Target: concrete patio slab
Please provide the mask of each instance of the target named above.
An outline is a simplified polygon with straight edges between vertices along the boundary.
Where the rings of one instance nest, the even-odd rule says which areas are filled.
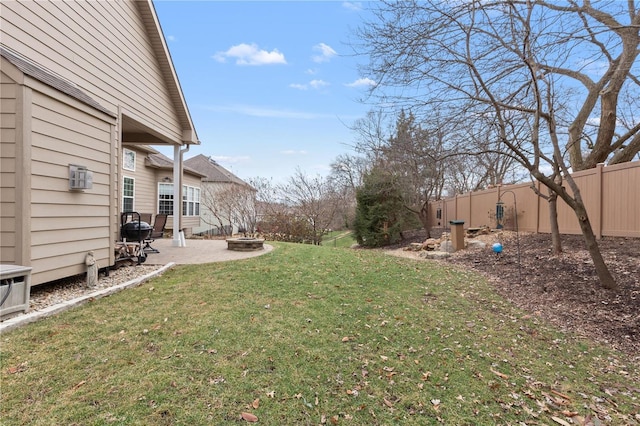
[[[174,247],[172,239],[164,238],[153,242],[151,246],[161,253],[148,253],[145,264],[154,265],[164,265],[169,263],[182,264],[199,264],[226,261],[239,260],[262,255],[271,251],[274,247],[264,243],[264,249],[255,251],[244,252],[229,250],[227,248],[227,242],[224,240],[212,240],[186,239],[186,247]]]

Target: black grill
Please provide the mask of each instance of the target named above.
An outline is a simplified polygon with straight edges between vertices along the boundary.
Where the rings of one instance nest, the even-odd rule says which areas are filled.
[[[133,221],[123,224],[121,230],[122,238],[131,241],[141,241],[146,239],[150,236],[152,231],[152,227],[148,223],[141,221]]]

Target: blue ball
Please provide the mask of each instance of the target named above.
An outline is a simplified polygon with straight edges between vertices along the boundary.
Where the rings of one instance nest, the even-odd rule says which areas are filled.
[[[493,251],[498,254],[502,252],[503,248],[502,244],[500,243],[494,243],[492,246]]]

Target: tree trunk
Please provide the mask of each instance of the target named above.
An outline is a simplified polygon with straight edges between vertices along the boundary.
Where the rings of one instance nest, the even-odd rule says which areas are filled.
[[[610,272],[603,258],[599,249],[595,235],[593,231],[584,205],[580,204],[574,209],[577,216],[580,227],[586,243],[586,247],[592,259],[599,280],[602,287],[612,290],[618,290],[618,286]]]
[[[558,222],[557,207],[557,199],[558,197],[556,193],[549,188],[549,194],[548,198],[549,206],[550,222],[550,226],[552,241],[552,255],[558,255],[562,253],[562,246]]]
[[[431,228],[430,217],[428,213],[429,209],[429,205],[426,201],[422,206],[420,211],[418,215],[421,223],[426,232],[426,238],[431,238]]]

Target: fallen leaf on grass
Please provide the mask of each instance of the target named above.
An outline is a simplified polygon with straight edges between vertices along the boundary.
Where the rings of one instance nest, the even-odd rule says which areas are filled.
[[[552,393],[565,399],[569,401],[571,400],[571,397],[568,396],[560,392],[556,391],[552,389],[551,388],[551,393]]]
[[[275,391],[271,391],[266,393],[267,397],[271,398],[275,398]]]
[[[490,369],[491,372],[496,375],[500,377],[500,378],[507,379],[509,378],[509,376],[496,370],[492,369]]]
[[[248,422],[256,422],[258,421],[258,417],[253,414],[245,412],[244,411],[241,415],[242,419]]]
[[[17,366],[15,366],[8,368],[7,372],[9,373],[7,374],[15,374],[21,372],[26,371],[26,363],[24,363]]]
[[[342,342],[348,342],[350,340],[348,336],[346,336],[342,338]]]
[[[257,409],[259,406],[260,402],[259,398],[257,398],[251,403],[253,404],[251,404],[254,409]]]
[[[393,403],[388,400],[385,397],[383,400],[384,404],[388,407],[393,408]]]
[[[566,426],[571,426],[569,423],[562,419],[555,416],[552,416],[551,419],[555,422],[561,425]]]
[[[431,402],[433,405],[433,407],[437,412],[439,409],[441,401],[438,399],[432,399]]]

